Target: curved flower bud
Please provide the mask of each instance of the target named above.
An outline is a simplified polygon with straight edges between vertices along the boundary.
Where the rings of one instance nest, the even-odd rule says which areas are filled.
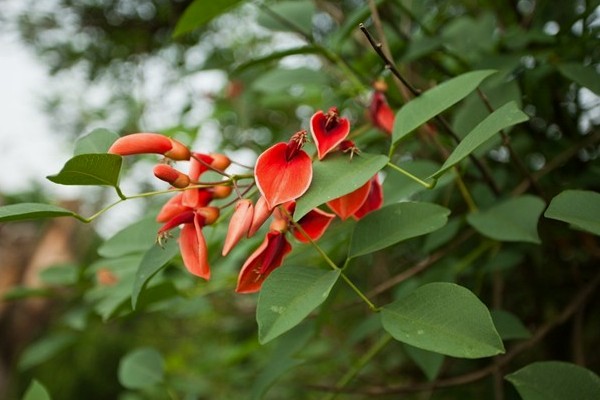
[[[350,124],[348,119],[340,117],[336,107],[331,107],[326,114],[321,111],[316,112],[311,118],[310,123],[311,133],[315,144],[317,148],[318,156],[319,160],[323,159],[325,155],[336,148],[348,135],[350,131]]]
[[[353,219],[359,220],[369,213],[380,208],[383,204],[383,189],[376,174],[371,180],[371,184],[369,192],[365,201],[361,207],[353,215]]]
[[[169,138],[172,144],[172,149],[165,153],[164,152],[164,156],[176,161],[189,160],[191,156],[191,153],[187,146],[176,140],[171,138]]]
[[[379,91],[374,91],[369,109],[369,117],[374,126],[380,129],[390,136],[392,133],[394,124],[395,116],[393,111],[388,104],[384,94]]]
[[[190,185],[190,181],[189,176],[178,171],[169,165],[165,164],[157,164],[153,170],[154,174],[157,178],[162,180],[170,184],[176,188],[184,188]]]
[[[154,153],[163,155],[173,148],[173,143],[170,138],[160,134],[154,133],[136,133],[121,137],[114,142],[108,150],[108,153],[124,156],[130,155]]]
[[[328,213],[317,208],[314,208],[299,220],[297,222],[305,233],[314,241],[318,240],[324,233],[336,215]],[[299,241],[303,243],[309,242],[305,235],[293,226],[292,231],[295,238]]]
[[[222,252],[222,256],[226,256],[239,241],[243,236],[247,235],[248,232],[252,223],[254,211],[254,207],[251,200],[247,199],[241,199],[236,203],[235,210],[230,220],[227,234]]]
[[[270,217],[273,212],[273,210],[269,208],[264,197],[260,196],[256,203],[254,207],[254,211],[252,223],[247,235],[248,238],[253,236],[260,228],[266,220]]]
[[[326,203],[342,220],[344,220],[351,216],[359,210],[365,201],[369,193],[371,184],[371,180],[368,180],[363,186],[352,192]]]
[[[213,158],[213,160],[210,165],[217,170],[222,171],[224,171],[231,163],[231,161],[226,155],[218,153],[211,153],[209,156]]]
[[[263,242],[247,260],[244,264],[239,274],[236,292],[241,293],[250,293],[259,291],[264,281],[270,273],[282,264],[284,257],[293,249],[287,240],[284,232],[276,231],[269,231]]]
[[[219,185],[212,187],[213,197],[217,199],[227,198],[231,193],[233,189],[233,187],[231,186]]]
[[[292,136],[288,143],[278,143],[263,152],[258,158],[254,169],[257,186],[265,200],[269,209],[273,209],[277,205],[296,199],[306,192],[312,179],[312,162],[310,156],[301,149],[306,140],[306,131],[300,131]]]

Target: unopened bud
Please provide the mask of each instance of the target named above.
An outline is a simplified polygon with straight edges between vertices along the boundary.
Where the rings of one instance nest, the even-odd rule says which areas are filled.
[[[213,160],[210,165],[214,168],[220,171],[224,171],[231,163],[231,161],[226,155],[218,153],[211,153],[210,155],[213,159]]]
[[[176,140],[170,138],[172,145],[172,149],[164,153],[165,157],[178,161],[183,160],[189,160],[191,156],[191,153],[187,146]]]
[[[204,225],[209,225],[214,223],[218,218],[220,214],[220,212],[219,208],[210,206],[208,207],[204,207],[198,208],[195,212],[200,215],[204,218]]]
[[[164,154],[172,150],[173,144],[171,139],[163,135],[155,133],[134,133],[120,138],[115,141],[108,150],[108,153],[115,154],[123,156],[139,154],[146,154],[151,153],[160,154]]]
[[[213,197],[218,199],[223,198],[227,198],[231,193],[233,188],[230,186],[219,185],[213,187]]]
[[[162,180],[170,184],[176,188],[184,188],[190,185],[190,179],[188,175],[184,174],[170,166],[166,164],[159,164],[154,167],[154,174],[157,178]]]

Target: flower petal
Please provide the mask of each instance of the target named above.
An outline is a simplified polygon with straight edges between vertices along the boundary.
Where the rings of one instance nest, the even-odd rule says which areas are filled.
[[[179,240],[180,249],[186,269],[192,274],[207,280],[210,278],[210,268],[208,262],[207,246],[202,231],[201,216],[196,216],[193,224],[186,224],[183,226]]]
[[[321,210],[317,208],[310,211],[297,222],[306,234],[314,241],[319,239],[323,234],[335,217],[335,215]],[[293,234],[298,241],[305,243],[309,242],[305,235],[297,229],[293,229]]]
[[[289,160],[286,155],[288,144],[284,143],[278,143],[263,152],[258,158],[255,167],[255,173],[256,183],[258,188],[265,200],[269,209],[288,201],[294,200],[304,194],[308,188],[312,179],[312,163],[310,157],[304,150],[297,150]]]
[[[260,196],[255,205],[252,223],[247,235],[247,237],[252,237],[260,228],[264,223],[272,214],[273,210],[269,208],[264,197]]]
[[[365,201],[369,193],[371,184],[371,180],[368,180],[363,186],[352,192],[326,203],[342,220],[344,220],[351,216],[359,210]]]
[[[383,204],[383,190],[376,174],[371,180],[372,183],[370,188],[369,193],[365,201],[361,207],[353,214],[353,218],[357,220],[361,219],[363,217],[370,212],[379,209]]]
[[[393,110],[389,106],[384,94],[382,92],[376,91],[373,95],[369,109],[369,117],[374,126],[382,130],[389,135],[392,134],[395,117]]]
[[[182,204],[183,193],[180,192],[167,201],[162,207],[156,218],[157,222],[161,222],[164,223],[172,219],[175,215],[180,214],[185,211],[190,209]]]
[[[316,112],[311,118],[310,123],[311,133],[315,144],[317,148],[318,156],[319,160],[323,159],[327,153],[335,149],[348,135],[350,131],[350,124],[348,119],[339,117],[336,108],[332,107],[327,114],[322,111]]]
[[[250,293],[259,291],[265,279],[271,272],[282,264],[284,258],[292,249],[283,232],[275,231],[269,231],[263,242],[247,260],[241,269],[236,290],[239,293]]]
[[[230,220],[227,234],[222,252],[222,256],[226,256],[242,237],[247,235],[252,224],[254,211],[254,207],[250,199],[240,199],[235,206],[235,210]]]

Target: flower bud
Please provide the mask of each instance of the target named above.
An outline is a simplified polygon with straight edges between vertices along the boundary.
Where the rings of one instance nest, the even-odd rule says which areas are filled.
[[[203,207],[199,208],[195,211],[196,213],[204,218],[204,222],[203,226],[213,224],[218,218],[220,214],[220,210],[216,207],[209,206],[207,207]]]
[[[213,187],[213,197],[219,199],[223,198],[227,198],[231,193],[233,188],[231,186],[219,185],[218,185]]]
[[[154,167],[154,174],[157,178],[169,183],[176,188],[184,188],[190,185],[190,179],[187,175],[182,173],[178,171],[172,167],[166,164],[159,164]]]
[[[123,156],[139,154],[146,154],[151,153],[160,154],[164,154],[168,152],[174,147],[171,139],[163,135],[155,133],[135,133],[120,138],[115,141],[108,150],[108,153],[115,154]]]
[[[179,161],[184,160],[189,160],[191,156],[191,152],[185,145],[178,141],[170,138],[172,145],[172,149],[163,154],[167,157],[173,160]]]
[[[254,207],[250,199],[241,199],[236,203],[234,212],[230,221],[227,234],[223,248],[222,255],[226,256],[239,241],[243,236],[247,235],[249,229],[252,223],[254,211]]]
[[[210,166],[220,171],[224,171],[231,163],[231,161],[226,155],[218,153],[211,153],[210,155],[213,159]]]

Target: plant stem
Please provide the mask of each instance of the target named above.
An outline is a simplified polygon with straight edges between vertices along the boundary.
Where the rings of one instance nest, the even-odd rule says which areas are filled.
[[[401,168],[396,165],[389,162],[386,165],[398,172],[404,175],[428,189],[432,189],[436,186],[437,180],[434,180],[434,182],[430,184],[424,181],[407,171]]]
[[[478,208],[475,203],[459,172],[455,166],[453,170],[455,174],[456,180],[457,185],[471,213],[472,212],[477,212]]]

